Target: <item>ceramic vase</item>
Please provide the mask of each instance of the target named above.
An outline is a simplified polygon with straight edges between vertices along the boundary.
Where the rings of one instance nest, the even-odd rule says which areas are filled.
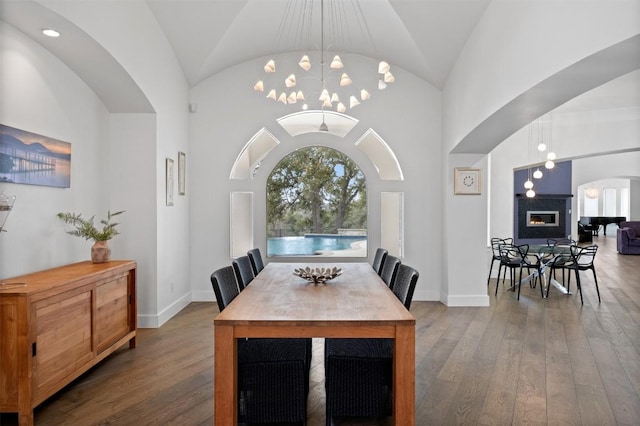
[[[104,263],[109,261],[111,254],[111,250],[108,245],[108,241],[96,241],[91,249],[91,259],[93,263]]]

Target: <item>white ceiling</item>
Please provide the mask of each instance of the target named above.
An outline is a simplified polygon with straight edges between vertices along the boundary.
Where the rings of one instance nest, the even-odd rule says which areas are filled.
[[[443,86],[447,77],[467,39],[488,5],[490,0],[359,0],[325,0],[325,45],[340,51],[377,57],[409,71],[439,88]],[[311,24],[302,30],[302,36],[294,37],[295,32],[286,28],[299,24],[305,0],[214,0],[202,1],[180,0],[146,0],[174,49],[190,84],[194,85],[206,78],[226,68],[252,59],[285,51],[309,49],[320,45],[320,1],[315,0]],[[343,25],[334,17],[340,14],[349,25]],[[335,35],[340,30],[347,34],[339,41]],[[357,25],[358,17],[362,17],[367,25]],[[341,5],[338,9],[333,3]]]
[[[331,5],[336,1],[345,6],[345,22],[350,22],[346,29],[337,24],[347,35],[341,39],[334,37],[330,30],[325,30],[329,46],[345,52],[387,59],[394,67],[401,67],[439,88],[443,87],[456,60],[490,0],[325,0],[325,29],[337,14]],[[172,47],[190,85],[195,85],[219,71],[246,61],[287,51],[318,47],[319,24],[312,24],[310,33],[292,38],[293,30],[282,30],[283,17],[291,7],[302,7],[307,0],[243,0],[145,0]],[[45,7],[48,0],[1,0],[0,18],[37,41],[68,65],[95,90],[111,112],[149,112],[152,107],[127,73],[109,53],[79,28]],[[577,101],[574,106],[581,109],[638,106],[640,102],[636,94],[638,77],[623,80],[613,93],[600,93],[597,99]],[[40,29],[49,26],[59,28],[64,35],[58,39],[48,39],[40,34]],[[354,6],[359,7],[366,23],[365,27],[354,24]],[[313,23],[318,21],[319,0],[315,0]],[[572,102],[563,105],[565,109],[571,108]]]

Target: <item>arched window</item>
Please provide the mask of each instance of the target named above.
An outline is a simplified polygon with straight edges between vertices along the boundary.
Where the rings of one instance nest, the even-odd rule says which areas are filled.
[[[367,227],[367,204],[365,176],[355,162],[343,153],[327,147],[313,146],[296,150],[280,161],[272,171],[267,180],[267,256],[321,256],[366,257]]]

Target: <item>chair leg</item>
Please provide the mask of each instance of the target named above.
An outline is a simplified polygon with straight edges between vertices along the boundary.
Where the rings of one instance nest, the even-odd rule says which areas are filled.
[[[598,298],[599,303],[601,303],[601,300],[598,285],[595,269],[596,268],[591,268],[593,273],[595,284],[597,292]]]
[[[541,297],[544,298],[545,298],[544,289],[544,282],[543,277],[542,270],[540,266],[538,266],[538,276],[540,283]]]
[[[575,270],[576,280],[577,286],[580,294],[581,302],[582,306],[584,304],[583,301],[583,297],[582,293],[580,280],[579,275],[579,269],[576,268]]]
[[[517,296],[517,300],[519,300],[521,287],[522,271],[522,266],[520,266],[519,277],[518,292]],[[514,274],[515,276],[515,272],[514,270]]]
[[[492,259],[491,263],[490,264],[490,268],[487,281],[487,286],[489,286],[490,282],[491,275],[492,271],[492,269],[495,259]],[[499,278],[499,275],[498,276]]]

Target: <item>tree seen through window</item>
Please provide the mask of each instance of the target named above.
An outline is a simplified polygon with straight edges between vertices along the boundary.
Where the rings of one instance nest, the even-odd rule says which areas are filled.
[[[367,214],[366,183],[364,175],[357,165],[346,155],[338,151],[327,147],[314,146],[299,149],[281,160],[271,173],[267,181],[267,233],[268,239],[267,250],[269,256],[331,255],[366,257],[366,228]]]

